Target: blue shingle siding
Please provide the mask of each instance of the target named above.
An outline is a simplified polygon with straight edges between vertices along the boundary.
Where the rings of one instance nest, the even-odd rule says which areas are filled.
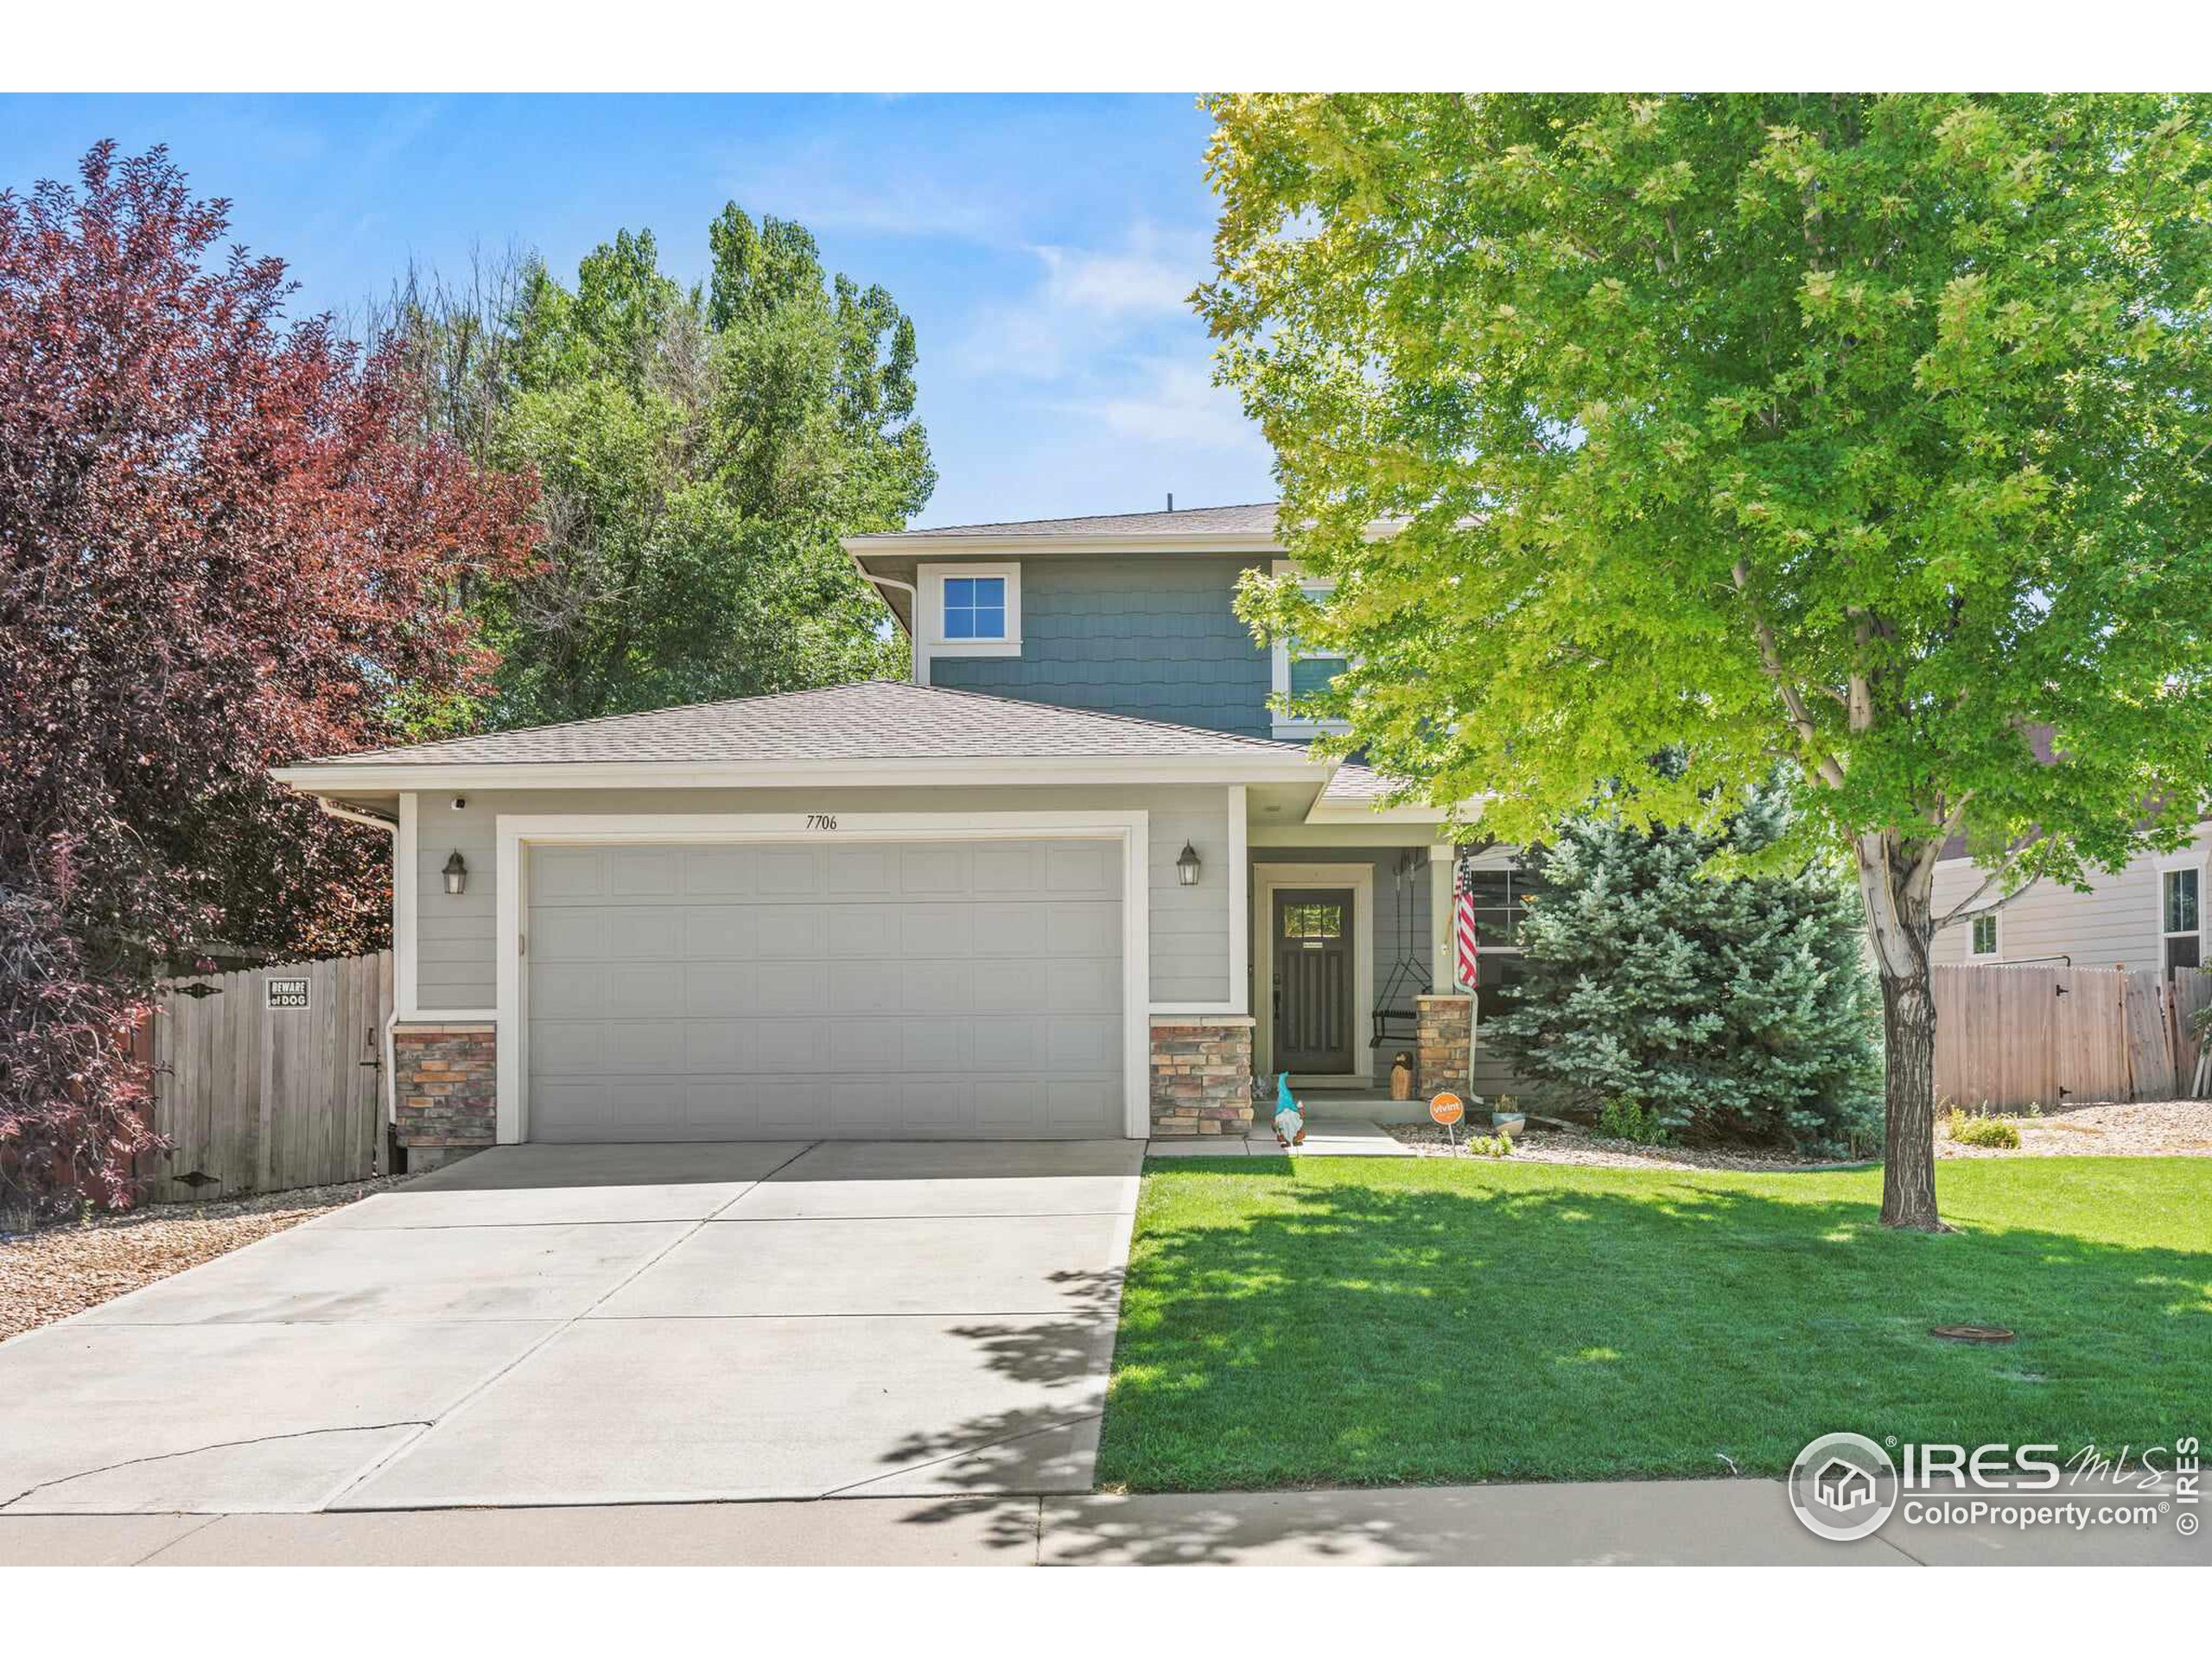
[[[1185,554],[1166,557],[1033,558],[1023,562],[1020,578],[1021,651],[1018,658],[932,659],[930,683],[1076,709],[1158,720],[1251,736],[1270,736],[1270,659],[1232,611],[1232,594],[1244,559]]]

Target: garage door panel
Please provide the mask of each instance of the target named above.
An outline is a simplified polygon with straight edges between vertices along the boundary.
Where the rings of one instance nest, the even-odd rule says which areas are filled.
[[[683,849],[683,886],[686,897],[713,899],[752,896],[755,889],[755,858],[753,849],[742,847],[690,847]]]
[[[1043,1083],[1042,1097],[1046,1106],[1039,1132],[1052,1134],[1078,1134],[1090,1132],[1086,1127],[1120,1115],[1120,1094],[1118,1083],[1101,1078],[1074,1078],[1053,1077]]]
[[[601,1026],[606,1069],[611,1073],[626,1072],[648,1075],[681,1076],[683,1071],[684,1026],[680,1020],[603,1021]]]
[[[684,948],[683,955],[686,960],[721,959],[751,963],[757,956],[758,911],[739,906],[713,905],[689,909],[683,916]]]
[[[595,913],[603,918],[607,956],[616,962],[667,962],[682,960],[684,913],[673,908],[647,906],[607,908]]]
[[[766,962],[754,970],[754,993],[749,1004],[741,1011],[743,1016],[792,1015],[817,1016],[825,1012],[829,994],[830,964],[817,961]]]
[[[1046,1063],[1053,1071],[1102,1071],[1116,1068],[1121,1035],[1120,1020],[1108,1018],[1056,1018],[1049,1024]]]
[[[532,853],[529,956],[531,1132],[534,1139],[601,1141],[880,1135],[1117,1135],[1123,1132],[1121,854],[1117,844],[1042,841],[543,849]]]
[[[613,898],[674,897],[679,891],[679,849],[670,847],[613,849],[607,855],[607,894]]]
[[[827,966],[827,1007],[831,1013],[843,1014],[890,1015],[902,1011],[902,969],[899,964],[876,960],[836,961]]]
[[[1116,959],[1055,959],[1044,963],[1038,979],[1043,987],[1047,1007],[1055,1014],[1119,1014],[1123,1007],[1121,963]]]
[[[906,903],[898,907],[899,953],[909,957],[964,957],[973,953],[974,920],[973,907],[964,904]]]
[[[616,1016],[658,1016],[682,1011],[684,973],[682,964],[665,961],[626,963],[620,971],[606,973],[602,1002],[590,1012]]]
[[[1047,906],[1035,903],[985,902],[973,906],[971,929],[972,948],[974,955],[1027,957],[1041,957],[1047,952]]]
[[[833,848],[826,850],[826,893],[842,899],[890,896],[897,893],[897,849],[884,844]]]
[[[976,1020],[973,1027],[973,1068],[980,1076],[1043,1071],[1046,1059],[1044,1033],[1041,1024],[1031,1019],[999,1017]]]
[[[899,891],[911,898],[936,895],[966,897],[970,889],[972,849],[963,843],[946,843],[939,845],[907,846],[898,849]]]
[[[757,957],[762,961],[817,960],[826,953],[826,921],[821,907],[811,904],[765,906],[754,912],[757,927]]]
[[[595,906],[573,909],[546,908],[537,911],[530,930],[530,957],[538,963],[574,962],[598,964],[608,957],[605,913]]]
[[[1119,861],[1103,842],[1065,842],[1048,846],[1046,855],[1047,890],[1057,896],[1071,897],[1081,895],[1106,896],[1118,892]]]
[[[1049,982],[1034,961],[1019,960],[1007,962],[977,961],[973,966],[973,993],[977,1007],[1014,1013],[1040,1014],[1047,1011],[1050,994]]]
[[[531,985],[531,1015],[535,1020],[593,1017],[606,1008],[606,969],[599,964],[548,962],[542,960],[542,949],[534,949]]]
[[[1037,843],[996,844],[982,842],[974,849],[972,864],[973,891],[977,894],[1008,899],[1039,896],[1046,891],[1044,848]]]
[[[686,1021],[682,1027],[684,1069],[689,1074],[741,1073],[750,1071],[754,1062],[751,1021],[715,1020]]]
[[[550,1071],[592,1077],[605,1071],[603,1034],[598,1022],[569,1020],[555,1021],[533,1021],[530,1029],[533,1063],[545,1067]]]
[[[959,1014],[974,1007],[974,964],[963,961],[904,963],[899,969],[901,980],[900,1007],[903,1011],[914,1014]]]
[[[912,1071],[964,1072],[973,1068],[973,1051],[970,1026],[965,1021],[935,1017],[910,1017],[898,1020],[901,1068]]]
[[[728,1017],[729,1010],[746,1008],[755,1004],[758,969],[749,963],[690,962],[681,965],[683,985],[681,1011],[689,1016]]]
[[[1111,902],[1071,902],[1051,906],[1046,910],[1047,950],[1054,956],[1118,956],[1121,925],[1118,904]]]
[[[825,1063],[823,1027],[810,1018],[776,1020],[762,1020],[751,1022],[754,1039],[753,1066],[761,1072],[805,1073],[819,1069]]]
[[[809,848],[766,848],[759,849],[756,865],[757,894],[765,899],[815,898],[821,896],[823,860],[822,849]]]
[[[533,890],[538,902],[563,902],[601,898],[605,893],[604,855],[601,849],[548,848],[537,853],[533,865]]]

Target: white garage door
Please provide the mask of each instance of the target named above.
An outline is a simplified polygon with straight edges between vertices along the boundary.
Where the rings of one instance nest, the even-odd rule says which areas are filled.
[[[1107,840],[541,847],[531,851],[526,950],[530,1138],[540,1141],[649,1141],[802,1137],[1114,1137],[1124,1134],[1122,846]]]

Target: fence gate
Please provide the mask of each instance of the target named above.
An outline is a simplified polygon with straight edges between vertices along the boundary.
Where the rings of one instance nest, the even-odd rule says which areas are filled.
[[[1939,1102],[2002,1110],[2088,1103],[2170,1099],[2190,1092],[2200,1048],[2189,1029],[2190,1016],[2212,999],[2212,975],[2184,975],[2170,982],[2157,969],[2081,969],[2045,964],[1945,964],[1932,969],[1936,1014],[1936,1091]]]
[[[391,956],[381,954],[164,982],[152,1021],[153,1123],[171,1146],[149,1160],[148,1198],[154,1202],[216,1198],[364,1179],[379,1173],[382,1147],[382,1040],[392,1005]]]

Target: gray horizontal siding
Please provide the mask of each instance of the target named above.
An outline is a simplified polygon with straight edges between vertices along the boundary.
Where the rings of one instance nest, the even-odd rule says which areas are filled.
[[[2003,906],[1999,914],[2000,961],[2069,955],[2075,966],[2152,968],[2163,965],[2158,856],[2145,853],[2114,874],[2096,874],[2087,893],[2043,881]],[[1958,905],[1978,887],[1985,874],[1961,861],[1938,866],[1934,885],[1934,906],[1939,917]],[[1962,921],[1937,933],[1931,957],[1936,963],[1950,963],[1971,961],[1968,925]],[[2201,831],[2196,842],[2200,861],[2212,837]]]
[[[1019,657],[966,658],[938,655],[931,663],[931,683],[1093,711],[1147,718],[1253,736],[1270,736],[1271,659],[1234,613],[1231,599],[1245,560],[1217,556],[1182,555],[1170,557],[1037,558],[1022,562],[1020,580],[1021,645]]]

